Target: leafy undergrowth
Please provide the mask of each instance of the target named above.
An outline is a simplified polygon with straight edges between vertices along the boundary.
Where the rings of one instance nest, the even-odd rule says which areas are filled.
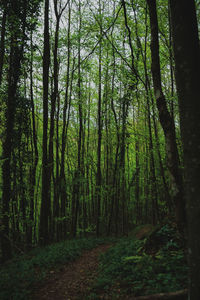
[[[83,250],[89,250],[101,244],[112,242],[108,239],[98,239],[92,238],[90,239],[81,239],[69,240],[65,241],[42,248],[37,248],[33,250],[27,255],[22,256],[14,259],[8,263],[4,264],[1,268],[0,273],[0,299],[7,300],[20,300],[29,299],[33,286],[33,285],[38,283],[45,279],[49,269],[52,267],[58,267],[58,268],[62,265],[72,261],[82,254]]]
[[[106,253],[102,255],[101,260],[99,274],[98,278],[92,290],[92,299],[121,299],[123,298],[128,299],[133,296],[137,296],[165,292],[171,292],[183,289],[187,286],[187,265],[181,238],[179,238],[175,227],[166,224],[161,229],[157,230],[144,240],[139,240],[132,238],[123,239],[110,249]]]

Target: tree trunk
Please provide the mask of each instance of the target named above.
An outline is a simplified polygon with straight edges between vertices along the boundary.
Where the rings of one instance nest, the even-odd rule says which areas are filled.
[[[56,104],[58,97],[58,80],[59,74],[58,53],[59,32],[60,24],[60,19],[62,15],[62,11],[58,11],[57,2],[58,1],[54,1],[54,10],[56,18],[56,27],[55,34],[54,38],[55,38],[53,53],[53,72],[54,70],[53,77],[53,91],[51,97],[51,107],[50,124],[49,139],[48,158],[48,162],[49,184],[49,191],[50,189],[49,196],[51,201],[51,180],[54,176],[54,134],[55,122]],[[54,219],[51,225],[50,223],[51,236],[53,236],[54,228],[55,228],[54,223],[55,225]],[[54,200],[60,201],[59,200],[58,198],[57,187],[54,186],[54,190],[56,194],[55,196],[54,194]],[[54,208],[55,206],[55,201],[54,203]]]
[[[79,35],[78,44],[78,102],[79,120],[79,124],[78,145],[78,154],[77,161],[78,159],[77,169],[75,172],[74,179],[75,183],[74,184],[73,200],[72,215],[72,236],[76,238],[77,230],[77,226],[79,210],[80,202],[80,194],[82,190],[82,186],[83,166],[83,159],[82,155],[83,141],[83,109],[81,85],[81,80],[82,82],[81,75],[81,29],[82,23],[81,8],[81,4],[80,0],[79,1],[78,7],[79,13],[79,22],[78,37]]]
[[[3,71],[4,60],[5,48],[5,39],[6,25],[7,13],[7,9],[5,6],[2,19],[1,30],[1,35],[0,52],[0,86],[1,86]]]
[[[65,217],[66,203],[67,199],[66,194],[66,188],[65,167],[65,155],[66,149],[67,133],[69,121],[70,111],[70,104],[71,98],[69,94],[70,82],[70,70],[71,48],[71,38],[70,34],[71,22],[71,8],[70,3],[69,1],[68,14],[68,19],[67,40],[67,67],[65,95],[64,105],[63,112],[63,119],[62,136],[61,155],[60,172],[60,176],[59,189],[61,201],[61,217]],[[65,227],[65,222],[63,221],[60,227]],[[72,85],[73,77],[73,70],[72,73],[71,83]],[[68,118],[67,115],[67,111],[68,113]],[[61,235],[61,231],[59,234]]]
[[[16,1],[11,4],[9,15],[11,20],[11,27],[10,50],[9,63],[7,99],[7,106],[5,116],[5,132],[3,144],[2,149],[2,157],[3,161],[2,170],[2,219],[3,229],[1,233],[1,245],[3,262],[11,258],[11,243],[9,235],[10,204],[11,198],[11,157],[13,146],[13,141],[14,125],[16,110],[16,101],[17,85],[19,81],[21,65],[21,61],[23,56],[24,46],[24,37],[26,14],[26,1],[24,4],[24,11],[22,29],[15,29],[18,25],[19,19],[16,13],[18,4]],[[15,41],[19,39],[19,36],[21,40],[21,44],[17,44]]]
[[[146,296],[135,297],[131,298],[130,296],[130,300],[184,300],[188,299],[187,294],[187,290],[182,290],[180,291],[168,293],[163,293],[150,295]],[[197,300],[197,298],[195,299]]]
[[[115,201],[117,196],[116,187],[117,176],[118,162],[118,158],[120,142],[119,126],[118,123],[117,116],[114,104],[114,94],[115,84],[116,66],[116,62],[114,48],[113,51],[113,66],[112,83],[112,87],[111,104],[111,108],[114,116],[116,131],[117,142],[115,154],[115,161],[112,174],[112,187],[111,185],[112,191],[110,208],[110,212],[109,216],[108,221],[107,235],[109,236],[112,228],[113,217],[114,213],[114,209]]]
[[[97,238],[100,234],[100,226],[101,206],[101,180],[102,182],[101,175],[102,177],[101,170],[101,151],[102,131],[102,110],[101,105],[102,107],[101,101],[102,103],[101,95],[102,81],[102,65],[101,67],[102,61],[102,45],[100,41],[99,50],[99,79],[98,98],[98,137],[97,156],[97,166],[96,185],[96,191],[97,207],[96,226],[96,232]],[[101,4],[99,0],[99,6],[100,18],[102,17],[101,14]],[[102,25],[100,28],[99,34],[100,32],[100,38],[102,35]]]
[[[185,226],[186,221],[185,212],[185,206],[183,194],[183,188],[182,175],[180,171],[180,167],[178,151],[176,141],[176,136],[174,123],[172,118],[168,110],[166,102],[165,97],[162,90],[160,64],[159,51],[158,24],[156,6],[156,0],[147,0],[150,15],[151,37],[151,47],[152,67],[151,65],[153,81],[154,89],[154,93],[156,100],[157,107],[159,114],[159,119],[164,132],[165,137],[167,154],[169,171],[171,176],[172,187],[173,197],[176,207],[176,220],[179,229],[182,233]]]
[[[31,167],[30,174],[30,212],[29,216],[30,220],[30,224],[28,226],[28,235],[27,239],[28,241],[28,245],[31,246],[32,244],[33,229],[34,221],[34,199],[35,191],[36,177],[36,173],[38,162],[38,157],[37,136],[35,120],[35,107],[34,103],[33,84],[33,52],[32,35],[32,31],[31,34],[31,51],[30,72],[30,93],[31,107],[32,127],[32,136],[34,149],[33,160],[33,166]]]
[[[195,1],[177,0],[169,1],[170,6],[173,42],[175,61],[175,68],[176,82],[178,94],[180,113],[181,132],[183,143],[184,157],[186,192],[186,200],[188,228],[189,242],[188,240],[189,254],[190,277],[189,284],[189,298],[192,300],[200,299],[200,242],[199,229],[200,203],[199,199],[200,191],[200,182],[199,178],[200,170],[200,100],[199,82],[200,74],[200,52],[197,21],[195,9]]]
[[[49,30],[49,0],[45,0],[45,5],[44,28],[44,40],[43,63],[43,133],[42,156],[42,198],[41,203],[40,220],[39,235],[41,245],[45,245],[48,244],[49,238],[50,213],[51,211],[50,204],[51,206],[50,199],[50,192],[49,187],[50,189],[49,180],[48,155],[47,145],[48,143],[48,102],[49,80],[50,53]]]

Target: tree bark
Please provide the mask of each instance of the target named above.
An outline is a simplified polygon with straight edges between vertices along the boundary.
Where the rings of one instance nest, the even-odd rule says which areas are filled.
[[[176,221],[179,229],[182,233],[185,226],[186,221],[185,212],[185,206],[183,194],[183,188],[182,175],[180,171],[180,165],[178,151],[176,141],[176,136],[174,123],[172,118],[168,110],[165,97],[162,90],[160,65],[159,50],[158,27],[157,13],[156,6],[156,0],[147,0],[147,5],[148,3],[150,17],[151,35],[151,48],[152,66],[151,66],[153,81],[154,90],[154,94],[156,99],[157,108],[159,113],[159,119],[164,132],[166,144],[166,148],[168,161],[168,166],[171,177],[173,197],[175,203],[176,209]]]
[[[82,83],[81,74],[81,29],[82,25],[81,6],[81,1],[79,0],[78,8],[79,14],[79,20],[78,37],[79,35],[78,44],[78,85],[77,83],[78,89],[78,101],[79,123],[78,145],[78,155],[77,160],[78,162],[74,177],[75,184],[74,185],[73,199],[72,212],[72,236],[76,238],[77,230],[77,226],[79,210],[80,202],[80,196],[82,188],[83,168],[83,159],[82,155],[83,143],[83,103],[81,85],[82,87],[81,81]]]
[[[114,49],[113,50],[113,67],[111,93],[111,110],[112,110],[115,122],[116,134],[117,141],[115,155],[115,162],[113,167],[112,178],[112,183],[111,187],[112,191],[111,201],[110,208],[110,213],[108,218],[107,235],[109,236],[111,232],[113,219],[114,212],[114,208],[115,202],[117,196],[116,187],[117,176],[118,162],[118,156],[119,152],[120,140],[119,126],[118,122],[117,115],[114,104],[114,94],[115,86],[116,66],[116,61]]]
[[[66,193],[66,188],[65,167],[65,155],[66,149],[67,133],[69,121],[70,113],[70,103],[71,99],[69,91],[70,85],[70,71],[71,49],[71,38],[70,34],[71,22],[71,9],[70,2],[68,2],[69,6],[68,7],[68,18],[67,39],[67,67],[65,95],[63,113],[63,120],[62,135],[61,156],[60,170],[59,189],[61,201],[61,210],[60,214],[63,218],[65,215],[67,198]],[[73,79],[73,75],[74,71],[72,71],[71,80],[71,84],[72,86]],[[65,228],[65,222],[63,221],[61,226],[59,226]],[[58,235],[62,236],[61,231]],[[61,230],[62,232],[63,234],[63,230]]]
[[[99,48],[99,77],[98,98],[98,110],[97,114],[98,124],[98,135],[97,156],[97,165],[96,186],[96,194],[97,206],[96,227],[96,232],[97,238],[100,234],[100,226],[101,206],[101,183],[102,179],[101,168],[101,152],[102,132],[102,98],[101,92],[102,84],[102,44],[100,41]],[[101,12],[101,1],[99,1],[99,8],[100,18],[102,18]],[[101,38],[102,35],[102,22],[101,24],[99,33]]]
[[[4,63],[5,47],[5,39],[6,27],[7,11],[7,7],[5,7],[4,10],[2,19],[1,30],[1,35],[0,52],[0,87],[2,82],[3,68]]]
[[[189,298],[192,300],[200,299],[200,244],[199,229],[200,203],[199,199],[200,191],[200,182],[199,178],[200,170],[200,100],[199,102],[200,94],[199,86],[200,70],[200,50],[198,34],[198,27],[195,8],[195,1],[177,0],[170,0],[170,5],[172,32],[175,63],[175,72],[179,103],[181,132],[183,144],[185,175],[187,218],[188,228],[189,265],[190,269],[189,292]]]
[[[10,210],[11,192],[11,158],[13,146],[13,142],[14,126],[16,110],[16,100],[17,86],[19,81],[21,68],[21,62],[23,57],[24,47],[24,36],[26,20],[26,1],[24,4],[24,11],[22,23],[22,30],[18,29],[19,21],[19,17],[16,12],[17,12],[18,3],[16,1],[11,3],[9,15],[11,22],[11,27],[10,50],[9,63],[7,99],[7,106],[5,116],[5,132],[3,144],[2,149],[2,157],[3,161],[2,170],[2,213],[1,220],[2,218],[3,229],[1,233],[1,243],[2,255],[3,261],[10,259],[12,254],[11,251],[11,243],[9,233]],[[20,38],[21,43],[17,44],[15,41],[19,39]]]
[[[32,245],[33,230],[34,220],[34,199],[35,191],[36,177],[36,173],[38,162],[39,155],[38,152],[37,141],[37,137],[35,117],[35,107],[34,103],[33,84],[33,50],[32,35],[32,31],[31,33],[31,51],[30,72],[30,93],[31,107],[32,127],[32,137],[34,150],[33,157],[33,166],[31,167],[30,174],[30,212],[29,217],[31,222],[28,226],[28,234],[27,238],[28,246]]]
[[[49,239],[50,207],[51,203],[50,202],[49,177],[48,158],[48,151],[47,147],[48,141],[48,102],[49,80],[50,53],[49,30],[49,0],[45,0],[45,5],[44,28],[44,39],[43,62],[43,132],[42,155],[42,198],[41,202],[40,221],[39,233],[40,245],[44,245],[48,244]]]

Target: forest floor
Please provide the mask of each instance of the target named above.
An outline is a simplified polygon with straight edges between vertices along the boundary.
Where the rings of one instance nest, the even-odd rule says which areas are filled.
[[[37,247],[28,253],[21,256],[17,256],[7,263],[3,265],[0,271],[0,299],[7,300],[65,300],[106,300],[121,299],[125,300],[138,299],[186,299],[187,275],[188,272],[184,244],[181,238],[174,223],[167,223],[154,228],[150,225],[142,225],[137,227],[125,237],[117,238],[83,238],[63,241],[41,248]],[[137,298],[145,295],[152,295],[148,298]],[[163,293],[167,293],[167,297],[163,298]]]
[[[33,293],[32,300],[46,300],[44,299],[53,300],[83,300],[92,299],[92,291],[94,283],[98,276],[99,262],[100,255],[106,252],[111,246],[111,244],[104,244],[98,246],[93,249],[85,251],[79,258],[72,262],[62,266],[59,270],[54,269],[50,270],[45,282],[41,285],[35,285]],[[141,228],[134,233],[134,236],[139,239],[147,235],[154,228],[150,225],[146,225]],[[95,296],[99,299],[111,299],[112,297],[110,292],[106,292],[102,290],[103,291],[98,291],[98,295]],[[119,287],[114,287],[111,289],[115,290]],[[122,297],[126,299],[125,295]],[[117,294],[117,291],[114,292]]]
[[[33,292],[33,300],[46,300],[44,299],[53,300],[79,300],[88,299],[91,287],[96,277],[97,277],[99,260],[100,255],[104,253],[109,249],[111,245],[107,244],[108,245],[101,245],[91,250],[83,252],[83,255],[76,260],[65,266],[63,266],[61,270],[50,270],[49,274],[45,284],[42,286],[37,286],[34,288],[35,292]]]

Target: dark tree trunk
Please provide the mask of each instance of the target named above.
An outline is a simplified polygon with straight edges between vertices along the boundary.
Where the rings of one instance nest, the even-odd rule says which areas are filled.
[[[50,125],[49,140],[48,157],[48,161],[49,185],[49,189],[50,191],[49,196],[51,200],[51,179],[54,178],[54,136],[56,107],[56,103],[58,98],[58,78],[59,74],[58,53],[59,32],[60,24],[60,19],[62,15],[62,11],[60,12],[58,11],[57,2],[58,1],[54,1],[54,10],[56,18],[56,27],[55,34],[54,38],[55,38],[53,53],[53,72],[54,70],[53,77],[53,91],[51,97],[51,106]],[[55,225],[54,219],[53,219],[51,224],[50,225],[51,236],[53,237],[54,233]],[[55,206],[55,198],[57,202],[58,200],[59,202],[58,196],[57,187],[54,186],[54,192],[57,194],[54,194],[54,208]],[[54,214],[55,210],[53,210],[53,218]],[[57,185],[58,181],[56,181]]]
[[[119,164],[120,172],[120,197],[122,208],[122,233],[124,236],[126,229],[125,211],[126,209],[126,189],[125,184],[126,186],[125,169],[125,161],[126,141],[126,123],[127,113],[129,106],[129,100],[125,94],[123,101],[122,108],[122,129],[121,136],[120,155],[120,160]]]
[[[0,87],[2,82],[3,68],[4,63],[5,47],[5,40],[6,26],[7,12],[7,8],[5,7],[3,14],[1,28],[1,35],[0,52]]]
[[[17,60],[18,56],[18,49],[13,49],[15,48],[12,44],[11,46],[10,61],[9,80],[8,95],[6,117],[6,124],[5,139],[3,143],[3,152],[2,157],[4,161],[2,168],[2,176],[3,184],[2,193],[3,191],[2,200],[2,223],[4,226],[2,232],[2,254],[3,260],[8,260],[11,256],[11,246],[9,238],[9,211],[11,192],[11,163],[12,143],[14,122],[16,103],[16,92],[17,86],[19,67]],[[18,70],[16,73],[16,67]]]
[[[50,199],[50,192],[49,188],[50,188],[49,182],[48,153],[47,147],[48,143],[48,103],[49,81],[49,77],[50,55],[49,30],[49,0],[45,0],[45,5],[44,28],[44,39],[43,62],[43,133],[42,156],[42,198],[40,216],[40,222],[39,233],[40,245],[44,245],[48,244],[49,240],[50,211],[51,211],[50,204],[51,206]]]
[[[189,250],[190,280],[189,281],[189,299],[195,300],[200,298],[200,242],[199,229],[200,203],[199,199],[200,195],[200,182],[199,178],[200,170],[200,92],[199,88],[200,72],[200,52],[197,21],[195,9],[195,1],[177,0],[169,1],[170,5],[171,19],[173,40],[173,44],[175,60],[175,71],[177,88],[179,101],[180,115],[181,131],[183,143],[185,172],[186,190],[186,202],[189,240],[188,244]]]
[[[28,245],[31,246],[32,244],[33,229],[34,221],[34,200],[36,180],[36,173],[38,162],[39,155],[38,152],[37,141],[37,137],[35,117],[35,107],[34,103],[33,84],[33,53],[32,36],[32,32],[31,35],[31,51],[30,72],[30,89],[31,107],[32,127],[32,137],[34,150],[33,159],[33,165],[30,171],[30,212],[29,216],[30,220],[30,224],[28,226],[28,235],[27,239],[28,241]]]
[[[59,152],[60,154],[59,145],[60,147],[59,140],[59,123],[60,105],[60,98],[58,94],[58,102],[56,114],[56,172],[54,180],[54,192],[53,211],[53,232],[54,240],[58,242],[59,240],[59,228],[58,224],[57,219],[59,216],[59,210],[60,206],[59,201],[59,177],[60,163],[60,159]]]
[[[151,37],[151,41],[152,73],[154,89],[154,93],[159,114],[160,122],[164,132],[165,137],[167,154],[169,171],[170,172],[173,192],[173,198],[175,203],[176,209],[176,220],[180,231],[182,231],[185,226],[186,221],[185,214],[185,206],[183,194],[183,188],[182,175],[180,171],[180,167],[178,151],[176,141],[176,136],[174,123],[172,118],[169,112],[166,104],[166,100],[162,90],[161,79],[160,65],[159,50],[158,27],[157,13],[156,8],[156,0],[147,0],[150,15]]]
[[[113,48],[113,65],[112,84],[112,88],[111,103],[111,107],[114,117],[116,130],[117,142],[115,156],[115,161],[113,169],[112,180],[112,187],[111,185],[112,191],[110,208],[110,212],[109,216],[108,221],[107,235],[110,235],[113,219],[114,211],[115,200],[117,196],[116,189],[117,174],[118,164],[118,159],[120,139],[119,128],[116,111],[115,109],[114,102],[114,96],[115,82],[116,66],[115,53]]]
[[[101,93],[102,83],[102,65],[101,67],[102,61],[102,45],[100,41],[99,50],[99,79],[98,98],[98,117],[97,115],[98,123],[98,137],[97,156],[97,166],[96,185],[96,191],[97,207],[96,226],[96,235],[99,236],[100,234],[100,226],[101,206],[101,180],[102,182],[101,176],[102,178],[101,169],[101,152],[102,132],[102,97]],[[99,0],[99,4],[100,18],[101,16],[101,4]],[[102,25],[99,32],[101,37],[102,35]]]
[[[134,297],[133,300],[186,300],[188,299],[187,290],[182,290],[180,291],[168,293],[162,293],[150,295],[137,297]],[[131,298],[129,299],[131,300]]]
[[[71,39],[70,35],[71,21],[71,8],[70,3],[69,1],[68,14],[68,19],[67,40],[67,74],[65,93],[64,107],[63,110],[63,120],[62,137],[61,154],[60,173],[59,186],[60,190],[61,206],[61,214],[60,212],[61,218],[65,216],[67,197],[66,192],[66,188],[65,167],[65,155],[66,149],[67,133],[69,121],[70,111],[70,104],[71,98],[69,94],[70,82],[70,70],[71,48]],[[65,221],[63,221],[61,226],[60,227],[59,231],[62,230],[62,235],[61,232],[59,233],[62,238],[63,231],[65,231]],[[72,73],[71,84],[72,86],[73,78],[73,70]],[[68,111],[68,116],[67,114]]]
[[[140,157],[139,155],[140,151],[140,147],[139,138],[140,137],[136,136],[135,145],[135,159],[136,167],[135,174],[133,178],[135,177],[135,205],[136,209],[135,213],[136,215],[135,220],[136,218],[136,224],[140,223],[139,222],[140,217],[139,214],[140,196]],[[138,91],[138,85],[136,88],[136,97],[138,104],[137,115],[136,117],[133,110],[133,123],[135,123],[135,130],[137,130],[137,121],[139,120],[140,116],[140,105]]]
[[[86,184],[86,199],[88,199],[88,206],[87,216],[88,216],[87,220],[91,225],[92,221],[91,212],[90,206],[91,208],[91,188],[89,175],[90,167],[90,159],[89,161],[90,155],[90,151],[89,153],[90,147],[89,149],[90,143],[90,119],[91,111],[90,113],[91,107],[90,108],[91,102],[91,88],[90,77],[89,80],[89,91],[87,107],[88,105],[87,123],[87,132],[86,149],[86,179],[87,183]]]
[[[16,110],[16,101],[17,85],[19,81],[21,67],[21,63],[23,55],[24,47],[24,37],[26,14],[26,1],[24,4],[24,10],[22,32],[18,29],[15,28],[18,26],[19,19],[16,13],[18,10],[18,2],[12,2],[9,13],[9,16],[11,20],[10,24],[11,28],[10,52],[9,63],[7,101],[6,105],[7,105],[5,116],[5,132],[2,149],[2,158],[3,160],[2,171],[2,219],[3,229],[1,233],[1,245],[3,262],[11,258],[11,245],[9,233],[10,206],[11,196],[11,157],[13,146],[13,141],[14,125]],[[15,42],[20,36],[21,40],[21,44],[20,45]]]
[[[82,187],[83,165],[83,159],[82,155],[83,141],[83,103],[81,85],[81,80],[82,82],[81,75],[81,28],[82,24],[81,7],[81,1],[79,0],[78,11],[79,9],[79,28],[78,32],[79,36],[78,43],[78,93],[78,103],[79,119],[79,123],[78,144],[78,154],[77,161],[78,159],[77,170],[75,171],[74,182],[75,180],[74,187],[73,197],[72,218],[72,232],[71,232],[73,237],[76,237],[77,231],[78,216],[79,212],[80,200],[80,196],[82,191]]]

